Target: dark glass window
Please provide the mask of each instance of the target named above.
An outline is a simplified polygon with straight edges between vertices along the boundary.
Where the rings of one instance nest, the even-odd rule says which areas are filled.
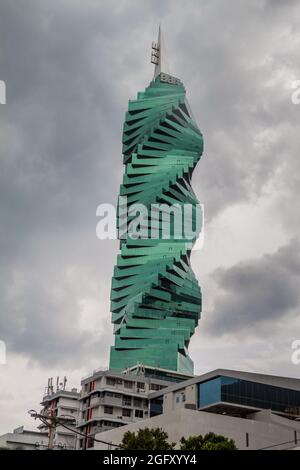
[[[160,396],[150,401],[150,417],[151,417],[162,414],[163,410],[163,396]]]
[[[124,380],[124,387],[130,389],[134,388],[133,387],[133,382]]]
[[[268,409],[293,415],[300,415],[300,391],[292,390],[274,386],[244,380],[230,377],[221,376],[199,384],[199,406],[200,408],[220,402],[225,402],[263,409]]]
[[[131,396],[128,396],[124,395],[123,398],[122,402],[122,406],[131,406]]]
[[[111,386],[115,386],[116,382],[115,378],[107,377],[106,380],[106,384]]]
[[[211,404],[220,402],[221,400],[221,377],[220,377],[201,383],[199,387],[199,404],[200,408]]]
[[[88,438],[87,447],[89,448],[93,448],[94,446],[94,439]]]
[[[142,399],[138,398],[134,398],[133,402],[133,406],[135,407],[142,408],[143,406],[143,404]]]
[[[150,386],[150,390],[158,391],[160,389],[159,384],[151,383]]]
[[[113,407],[111,406],[104,406],[104,413],[107,414],[113,414]]]

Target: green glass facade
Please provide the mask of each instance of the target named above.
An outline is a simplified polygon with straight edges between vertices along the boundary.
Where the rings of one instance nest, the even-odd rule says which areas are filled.
[[[199,210],[198,202],[191,185],[192,173],[203,151],[203,138],[193,118],[185,94],[185,89],[181,81],[161,72],[143,92],[138,93],[137,100],[130,100],[123,131],[123,150],[125,171],[120,191],[117,226],[119,231],[120,249],[112,280],[111,295],[112,322],[114,326],[115,342],[110,354],[110,369],[121,370],[139,363],[186,373],[193,373],[193,363],[188,354],[188,345],[200,317],[201,307],[201,291],[190,265],[190,254],[201,227],[194,223]],[[135,204],[143,204],[150,212],[153,204],[176,205],[184,214],[184,206],[188,204],[193,208],[189,216],[194,234],[180,238],[175,234],[175,215],[171,214],[170,221],[171,230],[170,236],[166,238],[163,231],[164,212],[154,213],[154,221],[144,220],[141,224],[144,228],[143,237],[134,238],[124,231],[124,224],[130,224],[134,219],[131,210]]]

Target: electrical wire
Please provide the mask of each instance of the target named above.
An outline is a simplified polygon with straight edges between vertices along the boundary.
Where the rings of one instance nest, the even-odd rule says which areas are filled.
[[[100,442],[100,443],[115,447],[116,448],[122,448],[122,446],[118,444],[114,444],[114,443],[102,440],[96,438],[91,436],[87,436],[87,435],[68,426],[64,423],[57,417],[53,416],[48,416],[38,413],[34,410],[29,410],[29,414],[36,419],[38,418],[48,429],[51,425],[48,421],[49,417],[55,425],[59,424],[61,426],[74,433],[89,439],[91,439],[95,442]]]
[[[110,442],[95,438],[96,437],[89,436],[66,425],[57,417],[53,418],[55,424],[59,424],[59,425],[76,434],[89,439],[93,440],[94,442],[98,442],[121,449],[122,449],[122,445]],[[257,450],[265,450],[269,449],[283,445],[290,444],[294,443],[293,444],[297,445],[294,438],[293,440],[288,441],[256,449]],[[45,420],[48,418],[42,415],[38,415],[36,412],[36,416],[31,415],[36,418],[38,417],[47,427],[49,427],[49,423]],[[294,446],[287,449],[282,449],[284,450],[288,450],[293,448]]]
[[[118,448],[122,448],[122,446],[118,444],[114,444],[114,443],[98,439],[94,437],[90,436],[88,436],[89,439],[91,439],[96,442],[98,442],[112,446]],[[61,426],[81,436],[85,437],[88,437],[79,431],[73,429],[60,422],[59,418],[56,418],[56,422]]]
[[[276,447],[283,445],[294,443],[296,445],[298,444],[294,441],[296,440],[294,438],[293,440],[280,443],[272,445],[257,449],[255,450],[266,450],[271,448]],[[284,448],[283,450],[285,450]]]

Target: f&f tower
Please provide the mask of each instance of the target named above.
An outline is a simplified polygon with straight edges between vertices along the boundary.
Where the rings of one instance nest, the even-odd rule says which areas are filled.
[[[113,274],[111,290],[111,302],[112,322],[114,326],[115,343],[110,352],[110,369],[119,370],[134,366],[138,363],[188,374],[193,374],[193,363],[188,353],[188,345],[198,323],[201,311],[201,291],[190,264],[191,251],[201,227],[194,236],[166,237],[162,227],[164,211],[153,212],[153,207],[160,205],[184,210],[187,204],[196,209],[198,202],[191,185],[192,173],[203,152],[203,139],[191,113],[183,83],[169,72],[160,28],[158,42],[152,44],[151,60],[155,65],[154,77],[146,89],[138,94],[136,100],[130,100],[123,127],[123,152],[125,169],[119,197],[117,226],[119,230],[120,248]],[[141,237],[132,237],[130,233],[124,231],[123,223],[130,224],[132,217],[132,207],[142,205],[154,216]],[[196,210],[188,213],[193,225]],[[172,217],[170,224],[174,226]]]

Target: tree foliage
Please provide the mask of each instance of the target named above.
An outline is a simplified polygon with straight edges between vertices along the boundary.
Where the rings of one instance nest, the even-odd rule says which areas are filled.
[[[170,450],[174,449],[175,445],[174,443],[170,443],[167,441],[168,435],[166,432],[159,428],[146,428],[142,429],[138,429],[137,433],[128,431],[124,434],[121,446],[122,450]]]
[[[140,429],[136,432],[127,431],[124,435],[121,445],[121,450],[171,450],[175,448],[175,443],[168,443],[168,435],[162,428],[143,428],[145,429]],[[182,437],[180,441],[180,450],[190,451],[203,450],[236,450],[237,448],[234,441],[221,435],[217,435],[211,432],[203,436],[201,435],[191,436],[187,438]]]
[[[181,444],[180,449],[183,450],[236,450],[237,448],[234,441],[225,437],[221,435],[217,435],[211,432],[212,433],[207,433],[204,437],[201,435],[195,436],[191,436],[187,438],[182,437],[180,442]]]

